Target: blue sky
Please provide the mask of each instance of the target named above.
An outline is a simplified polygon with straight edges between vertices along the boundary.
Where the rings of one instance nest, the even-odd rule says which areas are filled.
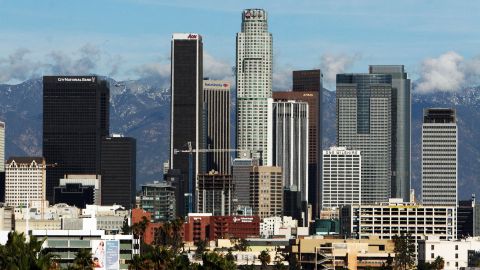
[[[0,83],[11,83],[44,74],[58,72],[67,73],[86,72],[112,76],[117,79],[131,79],[154,74],[167,77],[169,72],[170,37],[172,32],[197,32],[203,35],[205,56],[205,75],[216,78],[230,78],[229,67],[234,66],[235,48],[235,34],[240,30],[241,12],[244,8],[265,8],[269,14],[269,28],[274,38],[274,84],[277,89],[289,87],[291,70],[321,67],[325,70],[327,84],[333,85],[332,79],[335,72],[366,72],[369,64],[404,64],[413,79],[425,82],[426,91],[433,87],[431,80],[457,72],[450,87],[457,88],[468,80],[477,79],[480,72],[480,1],[405,0],[399,1],[373,0],[317,1],[198,1],[109,0],[85,1],[62,1],[36,0],[14,1],[0,0]]]

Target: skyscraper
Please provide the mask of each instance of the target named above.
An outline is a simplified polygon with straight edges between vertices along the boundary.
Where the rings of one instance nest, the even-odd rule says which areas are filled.
[[[109,134],[109,100],[110,92],[106,81],[94,76],[43,76],[43,153],[47,164],[57,164],[47,170],[46,187],[47,200],[53,202],[54,187],[58,185],[60,178],[67,174],[100,174],[101,166],[101,140]]]
[[[134,138],[119,136],[121,135],[112,135],[114,136],[102,139],[101,164],[101,201],[102,205],[109,205],[118,204],[128,209],[134,208],[136,188],[136,141]]]
[[[282,168],[283,184],[283,188],[292,191],[299,191],[301,195],[301,201],[305,203],[308,199],[308,105],[306,102],[288,101],[273,101],[273,99],[268,99],[268,106],[270,114],[268,118],[268,126],[269,142],[268,147],[271,160],[270,166],[277,166]]]
[[[205,169],[202,163],[202,155],[197,151],[192,154],[192,164],[191,173],[189,170],[189,153],[175,153],[175,149],[182,150],[186,149],[190,146],[195,150],[204,148],[203,103],[203,45],[201,35],[190,33],[175,33],[172,38],[171,48],[171,122],[170,165],[171,169],[180,169],[182,175],[185,180],[182,185],[178,186],[180,194],[186,194],[186,197],[180,196],[177,197],[177,210],[179,216],[185,216],[191,207],[191,211],[195,211],[195,206],[196,176]]]
[[[424,110],[422,130],[422,200],[424,205],[452,205],[457,206],[458,202],[457,162],[458,158],[457,141],[457,132],[456,113],[454,109],[442,108],[432,108]]]
[[[391,182],[392,170],[391,166],[392,154],[392,85],[391,75],[379,74],[337,74],[337,99],[336,103],[337,117],[337,145],[352,150],[360,150],[362,155],[362,194],[361,199],[362,203],[386,202],[391,196]]]
[[[0,202],[5,202],[5,151],[5,124],[4,122],[0,122],[0,162],[2,163],[0,166]]]
[[[293,91],[277,92],[272,93],[274,100],[294,100],[307,102],[309,107],[309,122],[308,126],[309,130],[308,179],[308,198],[309,202],[312,206],[312,213],[314,218],[320,216],[321,176],[322,158],[322,131],[321,126],[322,112],[321,108],[322,100],[322,74],[320,69],[313,70],[303,70],[293,71],[293,83],[292,87]]]
[[[228,81],[208,80],[203,81],[204,106],[207,130],[206,139],[206,148],[211,149],[227,149],[231,148],[230,143],[230,84]],[[206,153],[206,171],[210,173],[211,169],[216,171],[220,174],[230,174],[230,152],[225,151],[223,152],[210,152]]]
[[[371,65],[369,68],[369,74],[387,74],[391,76],[392,80],[392,193],[392,197],[401,198],[405,201],[409,201],[410,189],[410,181],[411,139],[410,124],[411,126],[411,103],[410,80],[408,78],[403,65]]]
[[[241,32],[237,33],[236,46],[236,69],[237,91],[237,148],[241,149],[255,151],[256,157],[261,159],[262,164],[269,164],[269,159],[267,151],[267,99],[272,97],[272,35],[268,32],[267,13],[261,9],[245,9],[242,14],[242,23]]]

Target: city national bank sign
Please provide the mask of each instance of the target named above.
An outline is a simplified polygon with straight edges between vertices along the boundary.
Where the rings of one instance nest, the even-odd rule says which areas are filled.
[[[57,80],[59,82],[90,82],[95,83],[96,77],[58,77]]]

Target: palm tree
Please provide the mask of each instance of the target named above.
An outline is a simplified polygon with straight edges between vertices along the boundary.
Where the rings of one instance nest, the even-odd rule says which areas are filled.
[[[130,262],[128,269],[131,270],[141,270],[148,269],[148,263],[145,258],[136,254],[136,256],[135,254]]]
[[[261,269],[266,269],[268,264],[271,262],[271,257],[268,252],[269,251],[263,250],[258,257],[261,263]]]
[[[442,257],[438,256],[437,256],[433,263],[432,262],[433,269],[438,270],[444,269],[445,263],[444,259]]]
[[[200,268],[201,269],[208,270],[215,269],[221,270],[219,269],[226,270],[234,270],[236,269],[236,265],[234,261],[227,260],[225,257],[215,252],[211,252],[203,254],[202,258],[203,264]]]
[[[33,269],[44,270],[53,269],[55,266],[55,256],[47,251],[42,250],[42,245],[45,239],[39,240],[35,237],[31,235],[29,242],[26,242],[26,236],[22,233],[20,234],[14,231],[9,233],[7,242],[5,246],[0,246],[0,269],[17,269],[21,270],[26,269]]]
[[[93,270],[92,255],[91,251],[88,249],[80,249],[76,254],[75,258],[73,262],[75,268],[76,267],[77,269],[88,270]]]
[[[174,265],[175,254],[169,249],[165,247],[161,246],[157,246],[155,247],[151,247],[151,249],[147,254],[148,259],[151,261],[154,270],[171,269]]]

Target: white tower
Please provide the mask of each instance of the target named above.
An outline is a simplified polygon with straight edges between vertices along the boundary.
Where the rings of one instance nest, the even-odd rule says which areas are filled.
[[[267,13],[261,9],[245,9],[242,14],[242,27],[241,32],[237,33],[237,38],[236,42],[237,46],[236,72],[237,88],[237,148],[242,149],[251,150],[257,153],[255,157],[261,158],[263,164],[269,164],[270,157],[268,157],[267,148],[267,120],[268,114],[267,101],[272,95],[272,35],[268,32]]]

